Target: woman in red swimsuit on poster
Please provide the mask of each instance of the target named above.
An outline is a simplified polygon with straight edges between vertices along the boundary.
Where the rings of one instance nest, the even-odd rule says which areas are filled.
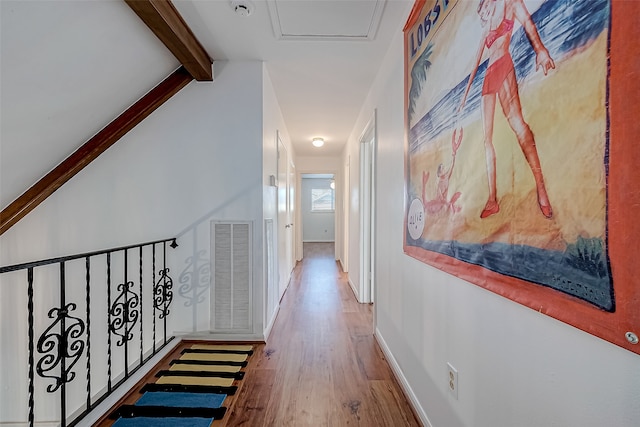
[[[472,71],[458,111],[462,110],[485,49],[488,50],[489,62],[482,88],[482,110],[485,152],[489,189],[489,197],[480,217],[485,218],[499,212],[500,208],[497,200],[496,181],[496,160],[495,149],[492,142],[494,117],[497,97],[509,124],[516,136],[521,149],[533,173],[536,185],[538,202],[541,211],[546,218],[551,218],[553,214],[545,186],[541,167],[533,134],[523,117],[514,67],[509,48],[514,22],[517,19],[523,27],[536,54],[536,70],[541,68],[545,75],[550,69],[555,68],[555,64],[540,39],[539,35],[523,0],[480,0],[478,11],[485,31],[477,55],[474,67]]]

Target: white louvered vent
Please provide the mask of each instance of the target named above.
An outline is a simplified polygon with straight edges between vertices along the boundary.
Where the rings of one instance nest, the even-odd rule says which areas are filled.
[[[240,333],[252,333],[251,297],[252,289],[252,222],[219,222],[213,221],[211,227],[211,251],[213,270],[211,292],[211,332]]]

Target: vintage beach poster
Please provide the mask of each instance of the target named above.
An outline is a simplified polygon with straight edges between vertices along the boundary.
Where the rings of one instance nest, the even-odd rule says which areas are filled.
[[[632,115],[623,109],[615,110],[611,99],[634,83],[616,82],[611,68],[620,67],[638,73],[638,63],[615,53],[624,36],[617,36],[615,24],[626,25],[622,2],[606,0],[418,0],[405,27],[405,214],[404,251],[409,255],[636,352],[640,351],[633,338],[640,331],[640,316],[634,313],[640,311],[639,285],[623,279],[630,256],[617,255],[619,227],[638,214],[638,205],[621,213],[618,200],[637,196],[637,190],[612,187],[617,175],[621,180],[637,179],[637,158],[618,156],[634,142],[617,137],[617,127]],[[635,42],[621,49],[638,49]]]

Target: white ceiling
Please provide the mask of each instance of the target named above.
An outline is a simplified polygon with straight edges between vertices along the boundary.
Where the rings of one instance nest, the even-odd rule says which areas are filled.
[[[179,63],[164,46],[122,0],[62,0],[48,1],[0,0],[0,208],[7,205],[178,67]],[[392,38],[402,28],[414,0],[250,0],[254,11],[246,17],[235,14],[229,0],[174,0],[175,6],[214,60],[265,60],[296,155],[338,156],[353,129],[354,123]],[[311,138],[321,136],[326,142],[322,148],[313,148]],[[278,24],[275,32],[271,22]]]
[[[262,60],[266,63],[296,154],[306,156],[317,155],[328,156],[340,154],[352,130],[358,114],[394,34],[402,29],[414,1],[406,0],[252,0],[253,12],[248,16],[236,15],[229,0],[199,1],[177,1],[173,3],[214,60]],[[311,146],[311,139],[316,136],[324,137],[326,143],[321,149]],[[273,30],[272,21],[281,24]]]

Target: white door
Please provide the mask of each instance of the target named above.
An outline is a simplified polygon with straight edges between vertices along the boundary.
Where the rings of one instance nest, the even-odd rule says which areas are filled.
[[[288,222],[289,226],[288,230],[289,234],[288,252],[289,266],[289,273],[291,273],[296,263],[296,254],[295,247],[297,228],[295,224],[296,212],[296,173],[294,164],[291,160],[289,163],[288,186]]]
[[[292,226],[290,202],[290,191],[291,193],[289,170],[290,161],[288,153],[282,141],[278,135],[278,188],[277,192],[278,212],[278,251],[279,299],[282,297],[288,285],[292,268]]]

